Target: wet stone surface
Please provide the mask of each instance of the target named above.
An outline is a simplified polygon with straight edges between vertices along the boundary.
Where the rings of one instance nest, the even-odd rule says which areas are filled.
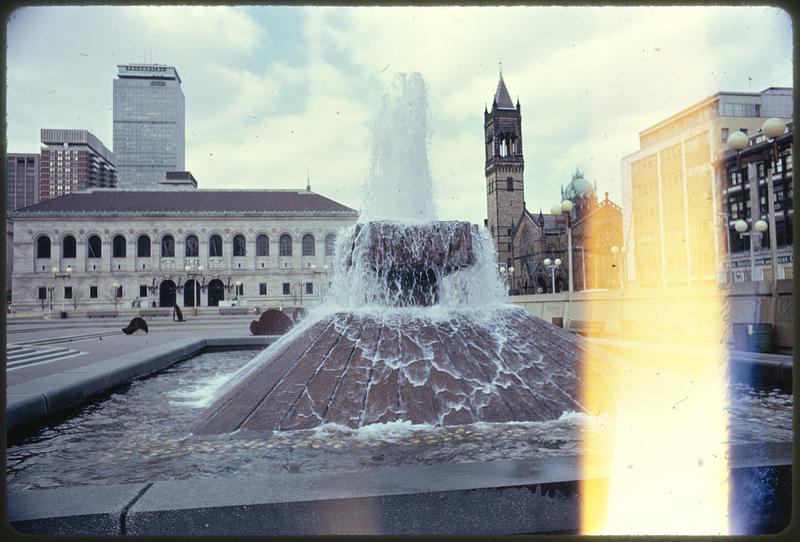
[[[343,426],[327,426],[319,429],[279,432],[240,431],[232,435],[192,436],[191,431],[208,402],[212,392],[255,355],[256,351],[210,352],[178,364],[154,376],[132,383],[129,387],[83,409],[76,416],[8,447],[6,472],[9,490],[112,484],[196,478],[222,478],[275,473],[344,472],[383,466],[487,461],[501,459],[526,459],[587,453],[580,439],[581,431],[603,431],[604,420],[581,414],[567,414],[554,421],[522,423],[479,423],[441,428],[398,422],[369,426],[356,430]],[[792,396],[775,390],[756,390],[739,385],[732,390],[732,442],[787,442],[792,438]]]
[[[402,420],[441,427],[483,422],[544,421],[557,419],[563,412],[585,410],[580,401],[581,379],[592,373],[591,381],[602,387],[604,358],[582,339],[512,306],[484,311],[452,311],[450,318],[438,320],[400,312],[381,315],[340,313],[318,319],[265,354],[263,362],[209,408],[195,431],[199,434],[222,434],[242,430],[270,431],[307,429],[333,423],[354,428]]]

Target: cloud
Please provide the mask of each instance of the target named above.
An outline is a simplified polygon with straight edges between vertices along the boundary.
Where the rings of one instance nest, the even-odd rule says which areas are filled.
[[[430,162],[439,217],[483,222],[486,206],[483,167],[483,106],[493,98],[500,60],[509,91],[522,102],[527,204],[531,211],[550,207],[578,164],[593,182],[619,202],[620,158],[638,149],[638,132],[720,90],[752,90],[791,85],[791,20],[774,8],[704,7],[647,8],[519,7],[297,8],[291,21],[281,18],[289,8],[188,7],[35,7],[15,11],[8,27],[8,150],[36,153],[40,127],[88,127],[111,148],[111,89],[117,63],[140,61],[153,48],[153,61],[177,66],[182,78],[187,110],[187,165],[203,188],[302,188],[309,168],[314,191],[359,208],[369,164],[370,126],[382,94],[397,71],[420,71],[428,84],[431,128]],[[267,26],[292,39],[269,40]]]

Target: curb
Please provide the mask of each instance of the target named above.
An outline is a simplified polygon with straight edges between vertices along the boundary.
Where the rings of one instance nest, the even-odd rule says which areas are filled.
[[[55,416],[75,407],[92,398],[133,380],[163,369],[177,362],[196,355],[208,348],[240,347],[245,346],[267,346],[276,340],[278,336],[245,336],[243,337],[191,339],[180,339],[166,344],[153,347],[22,383],[7,388],[6,422],[8,433],[12,435],[23,430],[27,431]]]
[[[196,479],[107,486],[89,486],[10,492],[7,500],[10,525],[21,532],[36,534],[184,535],[445,534],[501,534],[578,533],[580,526],[581,479],[606,479],[606,473],[582,471],[579,456],[383,468],[350,473],[312,473],[220,479]],[[730,452],[731,493],[745,497],[736,503],[739,520],[735,528],[748,533],[781,531],[791,519],[791,477],[792,443],[737,445]],[[752,499],[752,490],[769,491],[773,498],[767,503]]]

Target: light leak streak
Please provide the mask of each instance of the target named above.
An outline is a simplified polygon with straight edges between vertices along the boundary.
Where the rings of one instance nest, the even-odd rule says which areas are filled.
[[[721,340],[724,331],[725,301],[713,280],[699,285],[617,290],[616,296],[600,295],[588,303],[590,311],[609,310],[608,303],[614,304],[619,316],[621,342],[611,349],[626,360],[612,368],[610,382],[603,385],[592,381],[590,371],[585,373],[583,399],[590,411],[606,419],[607,431],[585,431],[582,435],[587,453],[582,463],[581,512],[581,532],[586,534],[643,535],[717,535],[729,533],[728,510],[728,352]],[[592,348],[604,348],[595,343]]]

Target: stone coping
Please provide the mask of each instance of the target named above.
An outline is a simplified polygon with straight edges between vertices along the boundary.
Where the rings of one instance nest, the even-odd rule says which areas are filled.
[[[32,429],[48,420],[116,387],[126,384],[131,381],[168,367],[177,362],[199,354],[207,348],[231,348],[247,346],[267,346],[276,340],[277,336],[245,336],[239,337],[201,338],[182,339],[108,359],[78,368],[71,369],[8,387],[7,392],[6,416],[7,432],[11,434]]]
[[[133,535],[257,535],[364,534],[494,534],[575,533],[579,531],[581,479],[605,479],[604,472],[582,472],[578,456],[522,460],[500,460],[483,462],[377,468],[360,472],[287,474],[241,478],[180,480],[118,485],[69,487],[47,490],[16,491],[8,493],[8,519],[13,529],[30,534]],[[771,477],[775,499],[784,504],[763,511],[768,517],[758,518],[753,528],[783,529],[789,523],[791,486],[784,481],[791,478],[792,443],[736,445],[729,452],[734,491],[746,490],[751,482]]]

